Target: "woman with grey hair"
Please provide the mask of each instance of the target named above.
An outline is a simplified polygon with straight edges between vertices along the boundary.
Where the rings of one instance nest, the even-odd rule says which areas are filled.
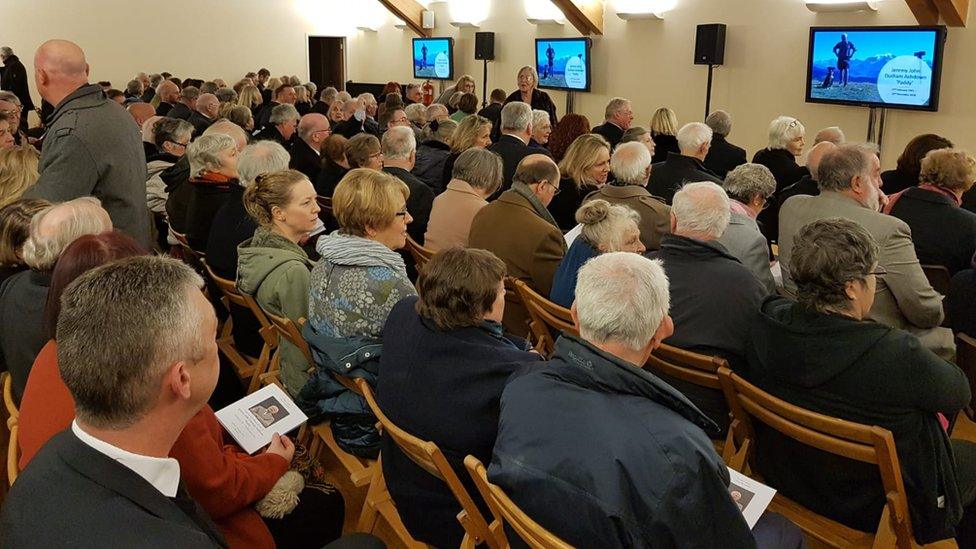
[[[533,129],[529,144],[530,147],[541,149],[548,151],[547,144],[548,146],[549,137],[552,132],[552,125],[549,118],[549,113],[543,110],[536,109],[532,111],[532,127]]]
[[[517,89],[510,94],[505,100],[505,104],[517,101],[519,101],[529,104],[532,108],[546,111],[550,117],[550,123],[554,125],[558,124],[555,105],[549,95],[545,92],[538,89],[539,78],[537,70],[531,66],[525,66],[520,68],[517,74]]]
[[[155,146],[159,152],[147,162],[147,177],[146,190],[148,207],[152,213],[165,216],[165,206],[168,195],[165,184],[160,176],[162,172],[177,162],[186,152],[194,130],[193,126],[185,120],[174,118],[160,118],[153,124],[152,131]]]
[[[647,148],[652,157],[652,163],[656,148],[656,146],[649,130],[640,126],[632,126],[632,127],[624,131],[618,146],[629,142],[640,142]]]
[[[776,182],[768,168],[759,164],[747,163],[735,168],[727,174],[723,187],[729,196],[731,214],[729,224],[717,241],[727,249],[729,254],[736,258],[753,273],[769,294],[776,293],[776,285],[770,269],[770,259],[768,245],[756,221],[757,216],[766,208],[775,192]]]
[[[747,343],[748,366],[741,374],[763,390],[791,404],[832,417],[885,429],[893,435],[911,510],[912,528],[917,542],[925,544],[955,536],[960,547],[976,547],[976,508],[973,504],[976,480],[972,466],[976,461],[976,444],[948,439],[940,413],[954,414],[970,403],[969,383],[963,371],[923,347],[911,333],[867,320],[876,292],[877,277],[886,275],[878,265],[879,248],[868,232],[854,221],[830,217],[803,226],[795,238],[790,270],[797,287],[797,302],[775,296],[764,301]],[[757,443],[756,465],[765,482],[797,502],[847,526],[864,531],[874,531],[887,501],[875,466],[844,459],[826,459],[821,452],[767,430]]]
[[[575,298],[577,275],[580,268],[589,260],[603,253],[614,252],[629,252],[641,254],[647,250],[641,241],[639,227],[640,217],[634,210],[627,206],[619,204],[611,204],[605,200],[597,199],[588,202],[578,209],[575,216],[576,220],[582,227],[581,235],[575,239],[556,270],[549,298],[555,303],[567,308],[571,306]]]
[[[197,138],[187,149],[187,155],[190,165],[188,198],[185,222],[186,226],[186,237],[191,247],[195,250],[204,251],[206,247],[214,215],[227,199],[230,187],[238,184],[238,173],[237,169],[238,151],[234,139],[227,135],[214,133]]]
[[[497,154],[481,148],[470,148],[460,154],[452,169],[452,176],[444,192],[434,199],[423,245],[434,252],[454,246],[467,247],[471,224],[478,211],[488,204],[487,198],[497,191],[503,181],[503,163]]]

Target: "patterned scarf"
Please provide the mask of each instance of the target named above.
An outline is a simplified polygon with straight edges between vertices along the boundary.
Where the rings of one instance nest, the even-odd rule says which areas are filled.
[[[404,261],[401,255],[378,242],[362,237],[334,232],[328,235],[320,237],[316,245],[316,249],[322,258],[336,265],[362,267],[386,267],[402,273],[405,278],[406,272]]]

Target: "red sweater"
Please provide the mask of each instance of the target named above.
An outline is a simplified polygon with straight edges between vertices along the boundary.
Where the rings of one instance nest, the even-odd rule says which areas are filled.
[[[222,532],[231,548],[275,548],[274,540],[265,524],[252,505],[271,490],[273,485],[289,468],[288,462],[276,454],[260,454],[253,456],[240,452],[236,446],[224,443],[224,432],[210,406],[206,405],[187,424],[169,454],[180,463],[181,478],[188,492],[208,513]],[[57,364],[56,343],[52,340],[47,343],[36,359],[29,376],[21,404],[19,445],[22,453],[19,465],[22,470],[49,438],[70,426],[74,418],[74,401],[60,377]]]

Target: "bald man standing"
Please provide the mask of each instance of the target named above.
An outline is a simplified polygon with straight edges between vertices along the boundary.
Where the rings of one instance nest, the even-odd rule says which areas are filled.
[[[64,201],[83,196],[96,196],[108,212],[116,228],[126,233],[148,249],[150,245],[150,220],[145,196],[146,162],[139,129],[132,122],[131,116],[105,95],[100,86],[88,83],[89,68],[84,53],[76,44],[62,40],[50,40],[41,45],[35,55],[35,81],[40,96],[55,107],[47,122],[47,128],[39,166],[40,176],[36,184],[25,193],[25,197]]]

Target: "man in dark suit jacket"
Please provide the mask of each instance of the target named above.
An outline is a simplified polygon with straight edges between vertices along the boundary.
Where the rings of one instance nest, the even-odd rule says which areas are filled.
[[[651,175],[647,189],[652,195],[662,197],[670,205],[675,193],[685,183],[693,182],[710,181],[722,185],[722,179],[705,167],[703,161],[707,155],[711,144],[712,130],[703,123],[689,123],[680,129],[677,136],[681,154],[668,153],[667,160],[652,165]]]
[[[305,114],[300,120],[297,129],[297,135],[293,138],[290,152],[291,158],[288,167],[303,173],[313,182],[317,181],[322,168],[322,148],[326,139],[331,135],[330,124],[328,120],[324,115],[316,113]]]
[[[384,171],[396,177],[409,186],[410,193],[406,206],[414,221],[408,225],[407,232],[417,242],[422,244],[426,232],[434,197],[432,189],[421,180],[411,173],[416,159],[416,142],[412,129],[408,127],[397,126],[390,129],[384,134],[382,141],[382,150],[384,158]]]
[[[500,155],[503,162],[503,182],[501,188],[494,194],[495,198],[511,186],[513,177],[520,162],[528,155],[541,153],[551,156],[548,152],[533,148],[528,145],[532,135],[532,108],[526,103],[515,101],[504,106],[501,115],[502,135],[497,142],[489,146],[489,150]]]
[[[294,106],[297,100],[297,95],[293,87],[286,84],[278,87],[274,92],[274,101],[264,101],[265,107],[260,111],[258,119],[255,120],[255,128],[262,129],[270,124],[270,118],[273,113],[274,107],[283,104],[288,104]]]
[[[706,118],[705,123],[714,131],[710,149],[703,163],[710,170],[724,180],[729,171],[740,165],[747,163],[747,156],[745,150],[728,142],[727,137],[731,131],[732,125],[731,117],[727,112],[719,110],[712,113]]]
[[[59,320],[58,365],[64,382],[75,402],[76,418],[70,427],[47,442],[18,479],[4,502],[0,524],[5,547],[226,547],[225,539],[207,515],[181,488],[179,464],[167,455],[188,421],[205,405],[215,385],[220,365],[213,339],[217,333],[214,311],[200,290],[200,277],[180,261],[158,256],[139,256],[104,265],[81,276],[65,291]],[[87,320],[89,314],[97,314],[98,324]]]
[[[491,139],[493,143],[498,141],[501,135],[501,113],[506,97],[505,91],[501,89],[493,89],[490,95],[490,104],[479,111],[478,115],[487,118],[492,122]]]
[[[180,91],[179,100],[167,113],[165,116],[172,118],[176,118],[188,120],[197,109],[197,103],[200,96],[200,90],[193,86],[187,86]]]
[[[622,98],[617,97],[611,100],[606,107],[604,123],[594,128],[591,132],[602,136],[609,142],[611,149],[615,148],[622,138],[625,131],[630,128],[632,122],[634,117],[630,101]]]
[[[196,110],[191,114],[187,120],[194,128],[196,136],[200,136],[217,119],[220,104],[218,98],[213,94],[208,93],[200,95],[196,103]]]
[[[271,140],[276,141],[287,149],[291,148],[291,140],[295,132],[300,116],[293,105],[286,104],[282,104],[274,107],[267,126],[262,130],[253,136],[255,140]]]
[[[30,95],[26,69],[12,49],[8,47],[2,47],[0,50],[0,59],[4,64],[4,69],[0,83],[0,90],[9,91],[15,94],[20,101],[23,108],[21,115],[21,128],[26,131],[26,124],[28,113],[35,108]]]

